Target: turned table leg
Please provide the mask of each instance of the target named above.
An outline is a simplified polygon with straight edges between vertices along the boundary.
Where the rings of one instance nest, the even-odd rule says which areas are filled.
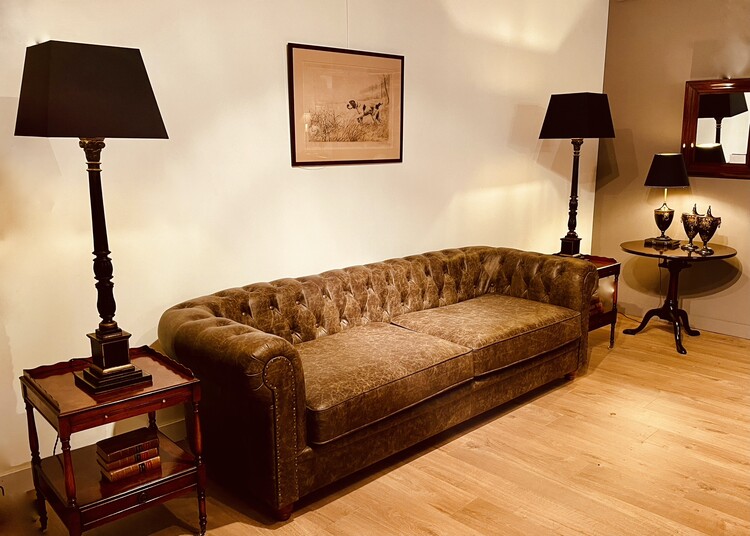
[[[48,521],[45,498],[40,489],[39,480],[39,473],[41,462],[39,450],[39,444],[33,411],[33,406],[26,400],[25,405],[27,417],[28,434],[31,454],[32,474],[33,481],[36,496],[35,505],[40,518],[41,531],[45,531],[47,527]]]
[[[191,406],[187,406],[192,409],[191,425],[189,430],[190,434],[191,448],[195,457],[195,461],[198,475],[197,484],[197,494],[199,513],[200,534],[205,535],[207,527],[206,496],[205,490],[206,480],[205,467],[202,456],[202,438],[199,414],[199,404],[194,395],[194,400]]]

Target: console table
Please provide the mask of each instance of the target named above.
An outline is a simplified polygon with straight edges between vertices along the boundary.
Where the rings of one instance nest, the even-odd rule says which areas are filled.
[[[77,387],[74,380],[74,373],[91,365],[91,358],[75,359],[24,371],[20,379],[23,397],[26,408],[33,477],[42,531],[47,528],[46,500],[54,508],[72,536],[77,536],[89,529],[188,492],[197,492],[201,535],[206,532],[205,481],[198,407],[201,395],[199,381],[186,367],[145,346],[129,350],[131,361],[138,367],[152,375],[153,385],[129,388],[93,395]],[[96,445],[71,450],[70,439],[72,433],[148,413],[149,427],[156,430],[156,410],[184,403],[193,413],[187,416],[191,453],[184,450],[158,431],[162,469],[114,482],[102,478],[97,462]],[[41,459],[39,452],[39,444],[34,417],[34,408],[59,432],[62,454]]]
[[[635,255],[659,259],[659,266],[669,269],[669,283],[666,297],[662,306],[648,311],[637,328],[623,330],[624,334],[633,335],[639,333],[654,316],[672,323],[677,351],[681,354],[686,354],[687,352],[682,343],[682,327],[689,336],[699,336],[700,332],[690,327],[687,312],[679,308],[678,299],[679,272],[693,263],[727,259],[736,255],[737,251],[733,248],[726,246],[713,244],[709,245],[715,252],[711,255],[703,256],[695,252],[685,251],[679,248],[675,249],[659,249],[649,246],[645,246],[643,240],[623,242],[620,246],[624,251]]]

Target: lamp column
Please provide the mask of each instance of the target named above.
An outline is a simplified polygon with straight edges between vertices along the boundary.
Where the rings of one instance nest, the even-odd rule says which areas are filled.
[[[565,255],[578,255],[580,252],[580,239],[575,230],[577,225],[578,189],[578,178],[580,154],[583,138],[574,138],[570,140],[573,147],[573,164],[569,208],[568,231],[565,237],[561,238],[561,253]]]
[[[97,292],[97,308],[101,321],[94,333],[86,334],[90,338],[93,366],[76,375],[76,381],[83,387],[94,392],[98,392],[141,383],[151,383],[151,376],[144,373],[130,362],[129,353],[129,339],[131,334],[120,329],[114,318],[116,307],[112,284],[113,269],[108,242],[101,179],[101,151],[105,147],[104,138],[81,138],[79,144],[85,153],[87,162],[94,248],[94,257],[93,266]]]

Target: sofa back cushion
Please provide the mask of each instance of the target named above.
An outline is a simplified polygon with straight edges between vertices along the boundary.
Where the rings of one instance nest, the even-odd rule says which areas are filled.
[[[566,261],[557,257],[504,248],[472,246],[458,249],[450,249],[324,272],[318,275],[283,279],[226,290],[181,304],[179,308],[198,307],[209,310],[214,316],[226,318],[281,337],[294,344],[308,341],[370,322],[388,322],[403,314],[457,303],[489,293],[496,293],[548,303],[566,302],[561,295],[572,289],[555,283],[557,276],[565,269]]]
[[[201,307],[207,309],[215,316],[227,318],[281,337],[295,344],[371,322],[389,322],[392,318],[405,313],[459,302],[483,294],[489,290],[491,282],[485,264],[498,255],[498,248],[476,246],[427,253],[365,265],[333,270],[311,276],[281,279],[266,283],[255,283],[242,287],[229,289],[184,303],[180,307]]]

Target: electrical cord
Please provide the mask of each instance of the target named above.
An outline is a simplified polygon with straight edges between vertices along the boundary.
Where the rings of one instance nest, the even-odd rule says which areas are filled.
[[[659,293],[660,305],[664,305],[663,304],[666,299],[666,296],[663,295],[662,277],[661,270],[661,266],[657,263],[657,272],[659,284]],[[637,323],[642,321],[641,319],[637,319],[624,313],[618,307],[618,315],[622,315],[623,317],[628,319]]]

